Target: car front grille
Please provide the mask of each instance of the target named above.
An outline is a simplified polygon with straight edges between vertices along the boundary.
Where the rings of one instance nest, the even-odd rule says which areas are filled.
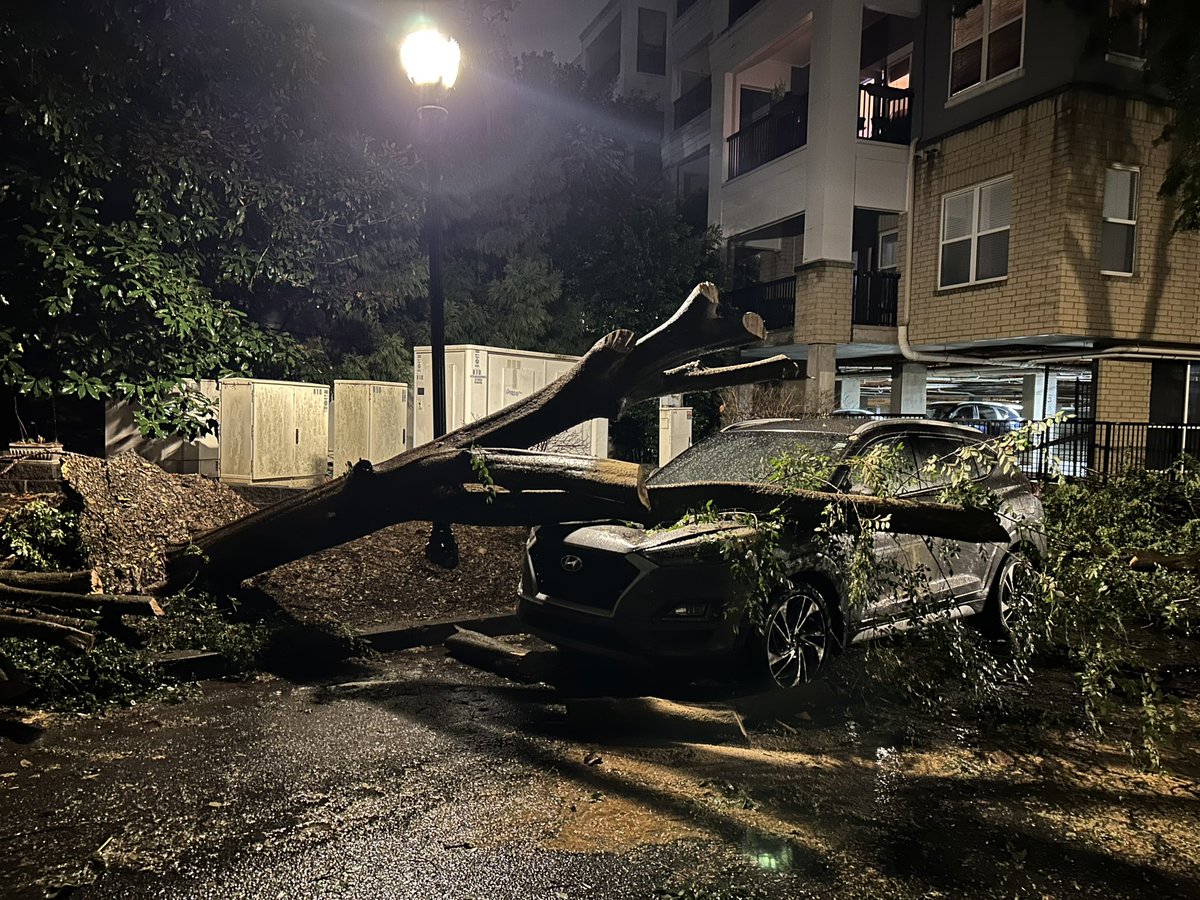
[[[555,543],[549,544],[534,544],[530,551],[538,591],[553,599],[604,612],[612,612],[620,596],[638,576],[638,569],[624,557],[610,552]],[[577,566],[565,568],[562,562],[570,556],[580,561]]]

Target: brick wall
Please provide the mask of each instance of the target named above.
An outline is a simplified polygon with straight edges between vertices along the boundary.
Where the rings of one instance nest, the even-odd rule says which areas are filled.
[[[1166,112],[1145,102],[1073,90],[1025,107],[938,142],[916,163],[913,260],[910,334],[913,342],[938,344],[1063,333],[1117,341],[1164,340],[1200,343],[1200,316],[1196,316],[1198,235],[1171,235],[1172,205],[1156,197],[1171,148],[1156,143]],[[942,199],[944,194],[1009,174],[1013,176],[1008,278],[1000,283],[937,290]],[[1099,250],[1105,170],[1112,163],[1141,166],[1134,277],[1100,276]]]
[[[853,270],[851,263],[831,260],[819,260],[796,267],[796,299],[795,342],[810,344],[815,343],[828,344],[844,343],[851,341],[851,314],[852,310]]]
[[[1106,421],[1131,422],[1148,422],[1151,384],[1151,363],[1119,360],[1102,360],[1099,362],[1096,389],[1096,419]]]

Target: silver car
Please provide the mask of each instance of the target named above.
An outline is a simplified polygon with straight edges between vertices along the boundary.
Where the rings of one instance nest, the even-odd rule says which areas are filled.
[[[886,532],[876,534],[876,557],[891,561],[898,571],[923,573],[920,601],[894,587],[851,609],[843,576],[819,551],[812,532],[788,532],[783,542],[789,579],[758,615],[752,615],[747,590],[735,583],[731,565],[721,557],[722,537],[741,525],[729,520],[654,531],[624,523],[571,523],[533,528],[527,543],[517,613],[530,630],[561,648],[654,664],[680,674],[737,675],[772,688],[788,688],[811,680],[827,659],[850,643],[908,627],[926,617],[978,615],[982,626],[997,637],[1006,635],[1008,602],[1021,566],[1044,550],[1039,528],[1041,506],[1023,475],[976,469],[975,481],[996,495],[1010,538],[1004,544],[974,544]],[[929,456],[945,458],[964,446],[985,440],[975,429],[931,420],[779,419],[741,423],[727,428],[692,447],[649,477],[650,486],[710,481],[760,484],[771,480],[770,461],[800,445],[840,461],[831,478],[834,490],[869,492],[854,482],[848,460],[884,443],[896,447],[906,482],[899,495],[912,499],[935,499],[944,485],[921,471]]]

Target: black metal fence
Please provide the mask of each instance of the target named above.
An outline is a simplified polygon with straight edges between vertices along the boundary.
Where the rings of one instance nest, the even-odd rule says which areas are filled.
[[[796,280],[795,276],[788,277],[733,290],[728,295],[726,299],[733,307],[743,312],[754,312],[762,316],[767,330],[790,328],[794,327],[795,316]]]
[[[741,130],[728,138],[728,178],[735,178],[806,144],[808,119],[808,94],[790,95],[774,107],[772,112]]]
[[[1062,474],[1068,478],[1097,478],[1102,480],[1131,470],[1165,469],[1175,464],[1184,453],[1200,458],[1200,425],[1175,423],[1157,424],[1072,419],[1050,426],[1046,433],[1032,440],[1030,448],[1018,453],[1019,466],[1033,479],[1055,478]],[[1017,423],[992,420],[953,420],[958,424],[971,426],[990,436],[1000,436],[1014,429]]]
[[[897,312],[900,276],[897,272],[885,271],[864,272],[854,271],[853,276],[853,296],[852,323],[858,325],[885,326],[893,327],[897,325]]]

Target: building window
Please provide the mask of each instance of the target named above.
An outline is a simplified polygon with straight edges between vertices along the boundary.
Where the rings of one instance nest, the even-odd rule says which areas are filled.
[[[666,13],[662,11],[638,8],[637,71],[645,74],[666,75]]]
[[[878,223],[879,233],[878,260],[878,270],[894,271],[898,266],[898,246],[899,230],[898,215],[894,214],[879,215]]]
[[[950,92],[951,96],[1019,69],[1022,59],[1024,19],[1024,0],[983,0],[980,4],[953,20],[950,74]]]
[[[1144,59],[1148,27],[1146,6],[1148,0],[1110,0],[1109,7],[1110,20],[1108,49],[1110,53],[1137,59]]]
[[[943,288],[1007,278],[1011,213],[1012,180],[1010,176],[947,195],[943,198],[940,252],[939,287]]]
[[[1139,178],[1138,170],[1129,167],[1113,166],[1107,169],[1105,180],[1100,256],[1101,272],[1108,274],[1133,275],[1134,253],[1136,225],[1137,197]]]

